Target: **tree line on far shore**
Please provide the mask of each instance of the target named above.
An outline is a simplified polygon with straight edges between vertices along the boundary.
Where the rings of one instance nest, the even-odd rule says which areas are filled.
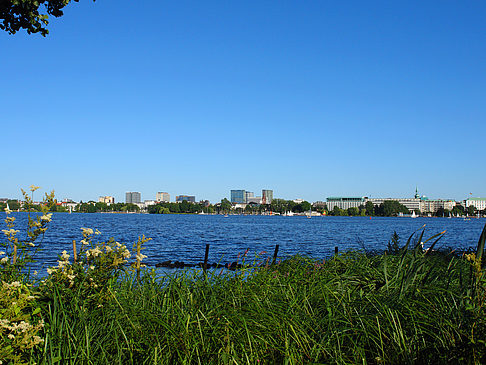
[[[300,214],[313,211],[332,216],[394,216],[413,213],[407,207],[394,200],[389,200],[377,205],[369,201],[363,205],[346,209],[342,209],[336,206],[329,211],[326,204],[318,205],[313,205],[307,201],[297,203],[291,200],[274,199],[271,204],[247,204],[244,208],[234,207],[228,199],[224,198],[220,203],[214,204],[193,203],[185,201],[179,203],[163,202],[147,206],[147,212],[151,214],[176,214],[180,213],[191,214],[203,213],[208,214],[225,214],[229,213],[244,214],[261,214],[270,212],[278,214],[285,214],[289,212]],[[78,203],[72,211],[86,213],[111,212],[140,212],[140,208],[137,204],[123,202],[110,204],[99,202],[90,201]],[[465,207],[461,205],[457,205],[451,210],[440,208],[433,215],[438,217],[451,216],[475,215],[479,211],[473,206]],[[10,209],[14,211],[21,210],[26,210],[17,199],[0,203],[0,211],[4,211],[8,203]],[[49,206],[49,212],[69,212],[68,208],[59,204],[54,199]],[[40,205],[30,204],[27,210],[41,211]],[[479,213],[486,214],[484,210]]]

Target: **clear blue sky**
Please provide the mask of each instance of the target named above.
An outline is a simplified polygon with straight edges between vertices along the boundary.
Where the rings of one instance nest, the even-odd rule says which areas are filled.
[[[0,33],[0,118],[2,151],[0,197],[20,197],[20,186],[41,185],[42,191],[55,190],[57,198],[96,199],[101,195],[114,195],[117,201],[123,201],[125,191],[140,191],[143,199],[154,199],[156,191],[167,191],[172,195],[187,194],[214,202],[229,196],[229,189],[246,189],[259,194],[262,188],[273,189],[276,198],[322,200],[331,195],[411,197],[417,184],[420,192],[433,198],[465,199],[470,194],[486,197],[486,1],[209,1],[82,1],[67,6],[64,17],[51,19],[49,36]]]

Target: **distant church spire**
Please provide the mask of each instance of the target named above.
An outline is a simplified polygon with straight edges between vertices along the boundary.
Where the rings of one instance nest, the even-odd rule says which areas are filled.
[[[416,185],[415,198],[418,199],[419,198],[418,189],[418,188]]]

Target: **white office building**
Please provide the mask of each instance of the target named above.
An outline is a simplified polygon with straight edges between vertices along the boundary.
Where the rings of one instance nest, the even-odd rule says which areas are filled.
[[[170,194],[166,192],[157,192],[156,195],[156,201],[159,202],[170,202]]]
[[[346,210],[349,208],[354,207],[358,208],[359,206],[364,205],[365,205],[365,198],[363,197],[328,197],[327,200],[327,208],[329,211],[333,210],[336,206],[341,209]]]
[[[481,211],[486,209],[486,198],[470,198],[465,201],[466,207],[466,208],[470,206],[474,206],[476,209]]]

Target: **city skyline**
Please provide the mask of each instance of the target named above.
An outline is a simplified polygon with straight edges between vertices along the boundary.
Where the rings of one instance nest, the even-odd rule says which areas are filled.
[[[233,191],[250,193],[253,200],[258,198],[262,201],[264,191],[271,192],[271,199],[275,199],[294,200],[299,199],[310,202],[324,202],[329,198],[338,197],[355,197],[372,199],[385,199],[394,198],[399,199],[424,198],[434,200],[442,200],[463,201],[468,199],[481,198],[486,198],[486,195],[475,195],[470,193],[458,198],[454,198],[449,196],[439,196],[427,194],[416,188],[407,195],[393,195],[379,194],[374,196],[365,194],[327,194],[323,193],[317,199],[308,199],[302,198],[303,194],[295,196],[286,196],[274,195],[275,190],[259,189],[253,189],[262,192],[261,196],[255,196],[254,192],[246,190],[231,189],[227,191],[226,195],[221,195],[221,198],[213,200],[201,195],[174,194],[165,192],[161,193],[159,188],[154,194],[146,194],[140,191],[126,191],[119,197],[115,194],[109,193],[108,195],[98,194],[94,194],[90,197],[85,199],[77,199],[70,196],[60,196],[56,194],[56,199],[60,201],[68,199],[78,202],[81,201],[85,202],[92,201],[102,201],[106,202],[107,198],[113,198],[115,202],[139,202],[150,201],[159,202],[163,201],[176,202],[179,197],[184,198],[191,197],[190,201],[198,202],[208,200],[212,203],[217,203],[226,198],[232,203],[232,195]],[[41,201],[45,193],[50,193],[52,189],[45,190],[41,187],[35,192],[34,201]],[[5,198],[23,200],[21,193],[16,196],[7,196],[0,191],[0,198]],[[158,200],[159,194],[163,194],[169,200]],[[23,190],[28,191],[28,186]]]
[[[21,198],[20,190],[36,183],[46,192],[54,189],[59,198],[96,201],[100,195],[111,195],[122,202],[125,192],[135,190],[153,199],[160,188],[174,196],[184,193],[219,202],[231,188],[243,187],[256,193],[264,186],[272,187],[279,198],[318,201],[330,196],[409,197],[417,184],[420,191],[432,198],[462,200],[469,196],[486,197],[486,172],[483,160],[486,131],[486,73],[484,67],[486,36],[486,2],[426,2],[386,3],[378,1],[362,2],[256,2],[167,3],[150,0],[138,3],[122,0],[114,2],[74,2],[65,8],[64,17],[50,19],[48,35],[0,32],[1,66],[3,70],[0,125],[5,156],[1,167],[0,196]]]

